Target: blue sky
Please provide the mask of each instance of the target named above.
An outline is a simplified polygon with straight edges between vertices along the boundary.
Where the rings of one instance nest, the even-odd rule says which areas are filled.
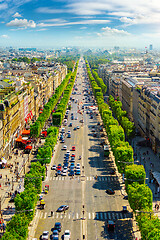
[[[48,0],[0,0],[0,46],[27,47],[57,48],[65,46],[77,46],[90,48],[94,47],[101,48],[99,47],[109,48],[114,46],[143,48],[152,44],[155,48],[159,48],[160,38],[160,5],[158,0],[103,0]]]

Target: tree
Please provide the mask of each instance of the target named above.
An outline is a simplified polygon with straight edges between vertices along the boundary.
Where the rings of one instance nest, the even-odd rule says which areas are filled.
[[[138,182],[140,184],[145,184],[146,173],[143,165],[135,165],[135,164],[131,166],[126,166],[125,170],[126,184],[126,185],[131,184],[134,182]]]
[[[152,192],[149,187],[145,184],[140,184],[136,182],[132,184],[128,184],[128,198],[130,205],[133,210],[133,211],[138,210],[142,211],[140,210],[152,211],[152,205],[153,199]]]

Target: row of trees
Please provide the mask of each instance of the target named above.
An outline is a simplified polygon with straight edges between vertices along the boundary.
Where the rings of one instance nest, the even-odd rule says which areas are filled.
[[[44,145],[38,149],[37,159],[39,160],[42,165],[50,163],[52,157],[52,153],[57,142],[58,135],[59,133],[59,129],[56,124],[56,126],[50,127],[47,131],[47,136]],[[67,86],[66,87],[65,91],[64,89],[63,97],[62,97],[60,102],[57,107],[56,112],[57,113],[53,113],[52,118],[53,116],[53,125],[55,122],[54,116],[55,117],[57,122],[57,114],[58,112],[61,116],[60,119],[63,119],[64,114],[66,110],[67,105],[74,83],[76,76],[77,69],[78,65],[78,61],[75,66],[75,69],[71,76]]]
[[[103,94],[105,94],[107,90],[107,87],[104,83],[103,79],[99,77],[97,72],[93,70],[92,69],[92,74],[95,79],[95,80],[100,88],[101,88]]]
[[[18,58],[13,58],[12,61],[15,62],[25,62],[29,64],[29,63],[33,63],[37,61],[41,61],[45,59],[41,58],[37,58],[35,57],[31,58],[25,57],[22,57]]]
[[[105,128],[107,133],[111,148],[115,157],[116,164],[120,173],[125,173],[126,181],[125,179],[126,188],[130,205],[133,210],[137,214],[136,218],[138,222],[141,231],[141,235],[143,240],[153,240],[160,239],[160,222],[158,218],[154,216],[152,209],[152,205],[153,199],[152,193],[149,187],[145,183],[146,174],[143,165],[134,165],[133,154],[133,148],[129,144],[129,143],[125,141],[125,136],[123,128],[119,124],[117,120],[112,116],[112,112],[109,107],[104,101],[102,92],[97,93],[93,91],[98,105],[99,111],[101,115],[103,122]],[[91,74],[90,70],[87,66],[87,70],[90,81],[91,82],[90,78]]]
[[[2,240],[24,240],[28,238],[28,227],[34,216],[36,204],[38,199],[38,193],[40,193],[41,192],[42,182],[45,176],[45,167],[43,166],[38,162],[34,163],[32,163],[31,166],[30,173],[25,175],[25,190],[16,196],[15,201],[14,199],[16,213],[12,218],[10,222],[7,223],[6,230],[2,238]]]
[[[68,73],[63,81],[58,87],[55,91],[55,93],[49,100],[45,105],[43,111],[39,116],[35,123],[30,126],[30,135],[33,137],[39,137],[40,133],[43,128],[45,123],[49,117],[51,113],[55,107],[59,100],[71,77],[72,73]]]
[[[57,62],[57,61],[62,63],[63,64],[67,66],[67,68],[68,72],[73,70],[75,63],[76,62],[77,62],[80,56],[78,53],[77,55],[73,56],[74,55],[68,56],[63,56],[56,58],[51,59],[56,62]]]
[[[110,95],[109,98],[109,104],[113,112],[119,123],[120,123],[124,130],[126,134],[127,138],[127,139],[131,139],[134,135],[135,133],[135,127],[134,123],[129,120],[127,116],[127,112],[122,110],[122,102],[114,99],[113,96]]]
[[[25,175],[24,184],[25,190],[16,196],[15,201],[14,199],[16,214],[12,218],[10,222],[6,225],[6,231],[1,240],[23,240],[27,239],[28,235],[28,228],[29,224],[33,219],[35,211],[36,204],[38,199],[38,194],[41,193],[42,186],[42,182],[45,178],[45,171],[46,173],[45,164],[50,163],[54,147],[57,142],[58,135],[59,131],[59,127],[51,126],[47,131],[47,136],[45,140],[44,146],[38,149],[37,159],[38,161],[31,164],[30,172]],[[70,84],[67,87],[67,94],[69,86],[73,86],[76,75],[78,63],[77,62],[74,73],[73,72],[70,80]]]

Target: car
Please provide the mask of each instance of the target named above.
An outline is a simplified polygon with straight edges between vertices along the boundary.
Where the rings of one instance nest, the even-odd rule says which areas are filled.
[[[58,230],[53,230],[51,237],[51,239],[54,239],[55,237],[59,237],[59,234]]]
[[[57,171],[61,171],[62,167],[61,166],[57,166]]]
[[[54,230],[58,230],[56,231],[61,232],[61,223],[60,222],[56,222],[54,228]]]
[[[59,237],[57,236],[51,236],[51,239],[54,240],[59,240]]]
[[[69,163],[68,165],[68,162],[64,162],[64,166],[68,167]]]
[[[61,175],[61,170],[57,170],[57,175]]]
[[[95,128],[92,128],[92,132],[95,132]]]
[[[67,145],[63,145],[62,150],[67,150]]]
[[[106,135],[103,133],[102,132],[101,137],[104,137]]]
[[[71,138],[71,135],[70,132],[67,136],[67,138]]]
[[[71,113],[71,116],[73,116],[73,113]]]
[[[70,170],[69,174],[67,175],[71,176],[74,176],[74,170]]]
[[[54,164],[51,168],[51,170],[57,170],[56,164],[55,166]]]
[[[64,138],[64,136],[62,134],[60,137],[60,140],[63,140]]]
[[[72,156],[70,162],[75,162],[75,158],[73,157]]]
[[[77,129],[80,129],[79,125],[78,127],[77,125]]]
[[[68,149],[66,153],[66,154],[70,155],[70,151]]]
[[[44,231],[41,236],[41,240],[45,240],[49,239],[49,232],[48,231]]]
[[[67,171],[62,171],[61,174],[61,176],[67,176]]]
[[[93,137],[97,137],[97,133],[94,132],[93,135]]]
[[[68,130],[67,134],[71,134],[71,132],[72,131]]]
[[[57,210],[57,212],[61,212],[65,211],[69,209],[69,206],[67,205],[61,205]]]
[[[114,232],[115,228],[115,222],[111,220],[108,220],[107,224],[107,228],[109,232],[110,231]]]
[[[74,120],[74,116],[72,114],[71,119],[72,120]]]
[[[70,122],[69,127],[72,127],[72,122]]]
[[[61,143],[65,143],[65,140],[63,139],[62,138]]]
[[[75,154],[73,152],[71,156],[72,157],[76,158],[75,157]]]
[[[70,239],[71,235],[70,231],[69,230],[65,230],[64,234],[63,239],[66,240]]]
[[[111,188],[110,188],[106,190],[106,194],[107,193],[111,195],[115,194],[115,191]]]
[[[62,128],[61,131],[61,133],[65,133],[65,128]]]
[[[75,121],[76,120],[79,118],[75,117]]]
[[[76,170],[80,170],[80,166],[76,166]]]
[[[73,127],[75,128],[72,130],[76,131],[77,129],[77,127]]]
[[[83,119],[79,119],[81,120],[78,122],[83,123],[84,122]]]
[[[80,163],[77,163],[77,166],[80,166]]]
[[[75,175],[81,175],[81,170],[79,169],[77,169],[75,173]]]
[[[90,119],[93,119],[93,115],[92,116],[91,114]]]

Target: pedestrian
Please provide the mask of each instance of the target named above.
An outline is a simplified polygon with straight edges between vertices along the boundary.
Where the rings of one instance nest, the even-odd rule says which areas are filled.
[[[157,212],[159,209],[159,204],[157,204]]]

